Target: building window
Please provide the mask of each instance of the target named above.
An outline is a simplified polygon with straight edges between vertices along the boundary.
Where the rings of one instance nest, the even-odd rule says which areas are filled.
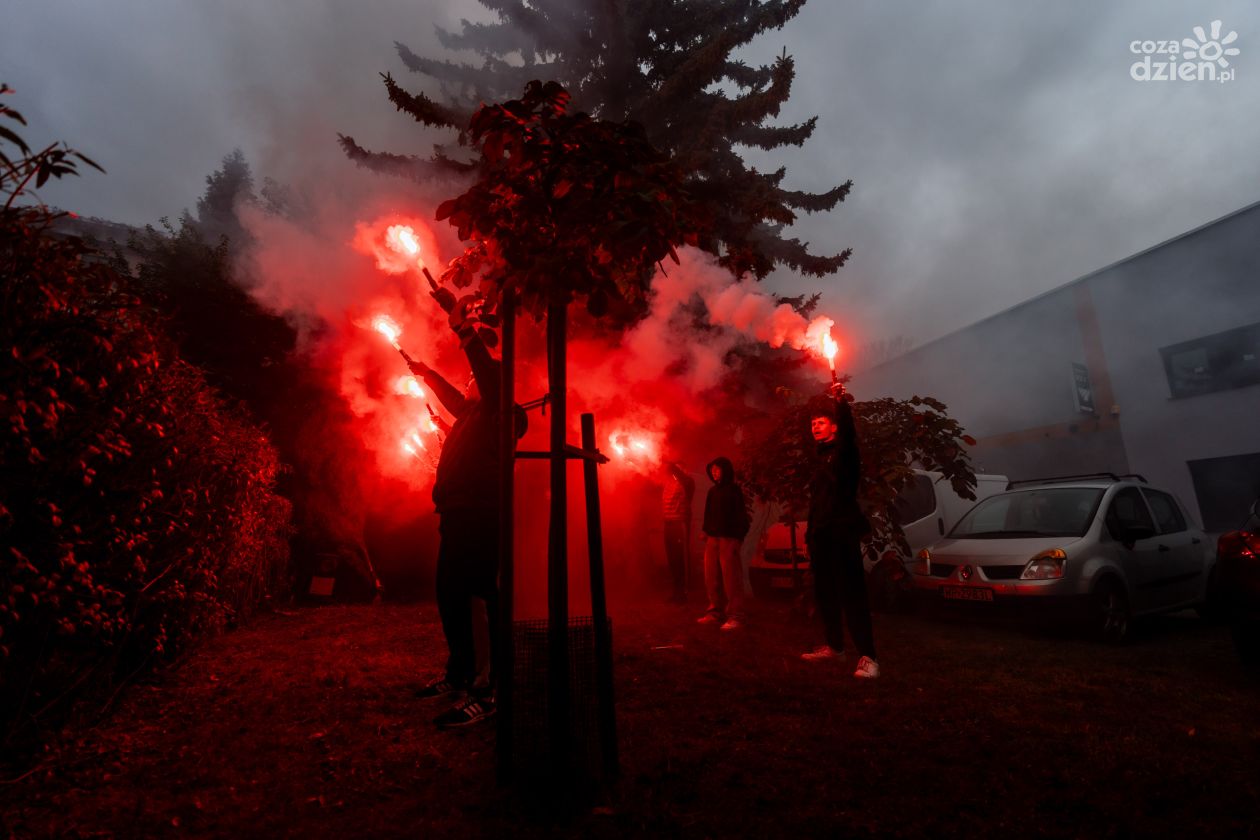
[[[1260,324],[1253,324],[1160,349],[1173,398],[1187,397],[1256,384],[1260,384]]]

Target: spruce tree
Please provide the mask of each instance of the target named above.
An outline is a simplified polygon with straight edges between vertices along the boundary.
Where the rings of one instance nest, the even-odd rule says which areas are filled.
[[[709,231],[699,244],[736,273],[750,272],[760,279],[780,263],[806,275],[825,276],[839,270],[851,252],[818,256],[804,243],[782,232],[801,212],[830,211],[849,193],[851,181],[821,193],[784,189],[785,168],[763,173],[747,165],[736,150],[741,145],[769,150],[803,143],[814,133],[817,117],[787,127],[770,124],[789,97],[796,66],[786,52],[769,65],[751,66],[732,58],[733,51],[797,15],[806,0],[578,0],[478,0],[499,17],[498,23],[463,23],[458,33],[437,29],[440,42],[449,49],[473,51],[483,57],[480,65],[425,58],[396,43],[400,58],[410,70],[441,82],[445,102],[407,91],[388,74],[383,74],[388,96],[395,106],[424,125],[456,129],[464,141],[469,118],[478,104],[515,98],[530,79],[556,80],[572,94],[574,108],[606,120],[640,122],[652,144],[670,153],[687,174],[688,192],[710,217]],[[424,179],[442,171],[471,171],[474,166],[439,146],[430,158],[368,151],[344,135],[341,144],[351,158],[372,169]]]

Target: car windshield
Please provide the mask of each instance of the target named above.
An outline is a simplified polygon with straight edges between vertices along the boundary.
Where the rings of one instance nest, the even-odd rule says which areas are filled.
[[[1042,487],[1003,493],[985,499],[972,508],[955,526],[948,535],[952,538],[985,539],[1035,537],[1079,537],[1084,535],[1093,519],[1103,492],[1100,488],[1063,487]]]

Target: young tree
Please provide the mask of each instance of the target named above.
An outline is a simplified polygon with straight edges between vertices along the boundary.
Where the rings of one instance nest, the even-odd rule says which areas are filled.
[[[668,156],[653,148],[637,125],[600,120],[568,110],[569,96],[559,84],[531,81],[521,98],[480,108],[470,121],[470,140],[479,150],[479,177],[467,191],[437,207],[437,219],[446,219],[470,246],[446,268],[442,279],[459,289],[478,283],[477,293],[493,308],[503,287],[510,283],[519,291],[525,308],[540,316],[548,306],[583,297],[593,315],[643,304],[656,265],[668,256],[677,259],[675,245],[692,238],[703,223],[683,194],[681,172]]]
[[[796,67],[786,52],[770,65],[753,67],[732,58],[732,53],[764,32],[780,28],[800,11],[806,0],[646,0],[634,3],[598,3],[567,0],[478,0],[500,17],[494,24],[463,23],[461,32],[437,32],[446,47],[474,51],[485,58],[480,66],[424,58],[397,43],[398,54],[411,70],[441,82],[448,98],[444,103],[405,90],[387,73],[384,78],[390,101],[422,124],[457,129],[464,140],[472,111],[479,102],[497,102],[514,95],[531,79],[555,80],[572,93],[575,108],[611,121],[640,122],[650,143],[671,155],[686,174],[687,191],[712,221],[697,242],[738,275],[747,271],[760,278],[780,264],[814,277],[837,272],[849,255],[849,249],[834,255],[811,254],[808,245],[782,232],[801,212],[830,211],[850,192],[851,181],[817,194],[784,188],[785,168],[764,174],[747,165],[737,152],[739,146],[773,149],[801,145],[814,133],[817,117],[787,127],[771,124],[789,97]],[[439,147],[431,159],[368,151],[344,135],[341,144],[352,159],[378,170],[424,178],[439,170],[471,171],[474,165],[457,160]]]

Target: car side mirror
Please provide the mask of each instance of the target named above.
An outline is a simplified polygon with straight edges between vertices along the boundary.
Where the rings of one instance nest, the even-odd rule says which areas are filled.
[[[1128,526],[1123,529],[1123,541],[1125,545],[1131,548],[1136,542],[1154,537],[1157,533],[1153,528],[1146,526]]]

